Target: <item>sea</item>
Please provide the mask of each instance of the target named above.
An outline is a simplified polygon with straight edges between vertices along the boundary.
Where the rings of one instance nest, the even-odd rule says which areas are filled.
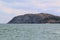
[[[0,40],[60,40],[60,24],[0,24]]]

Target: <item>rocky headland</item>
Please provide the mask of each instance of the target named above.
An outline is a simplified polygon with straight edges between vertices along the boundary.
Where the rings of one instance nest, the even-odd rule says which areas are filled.
[[[41,13],[37,14],[26,14],[17,16],[13,18],[13,19],[8,22],[8,24],[27,24],[25,23],[30,24],[34,24],[47,23],[60,23],[60,17],[58,16],[57,16],[50,14],[44,13]]]

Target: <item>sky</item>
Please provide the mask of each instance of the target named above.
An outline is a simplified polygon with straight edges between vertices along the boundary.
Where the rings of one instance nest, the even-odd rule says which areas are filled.
[[[29,13],[29,14],[32,13],[47,13],[60,16],[60,0],[0,0],[0,23],[5,23],[9,22],[12,18],[18,15],[23,15]]]

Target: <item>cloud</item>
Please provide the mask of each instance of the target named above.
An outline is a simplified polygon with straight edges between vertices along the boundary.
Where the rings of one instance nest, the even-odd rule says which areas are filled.
[[[17,9],[19,10],[15,9],[6,7],[1,7],[1,11],[2,11],[9,14],[15,14],[20,15],[31,12],[32,11],[30,11],[26,10],[28,11],[24,10],[21,10]]]
[[[16,14],[32,13],[33,12],[34,13],[34,12],[38,12],[38,8],[41,11],[42,9],[43,11],[48,11],[51,8],[51,11],[53,11],[54,9],[57,9],[52,7],[60,7],[60,1],[59,0],[56,1],[56,0],[50,0],[49,2],[48,0],[30,0],[26,2],[16,2],[16,1],[10,2],[8,3],[8,2],[0,1],[0,10],[2,10],[4,12],[13,14],[12,13],[15,13]],[[15,9],[17,8],[20,7],[19,9]],[[21,7],[23,7],[22,9]],[[26,9],[27,7],[28,9]],[[31,8],[30,10],[29,8]],[[24,8],[25,8],[25,9]],[[59,8],[60,9],[60,8]],[[53,10],[52,10],[53,9]]]
[[[53,10],[56,12],[60,12],[60,9],[56,9],[58,10]]]
[[[46,4],[41,2],[42,1],[33,0],[32,3],[35,7],[40,9],[44,11],[48,8]]]
[[[51,8],[52,9],[54,8],[55,9],[57,8],[55,7],[60,7],[60,1],[58,0],[30,0],[26,2],[12,2],[11,4],[16,7],[20,6],[18,7],[25,7],[23,8],[27,7],[28,8],[29,7],[32,8],[32,11],[34,6],[36,10],[39,9],[44,10],[42,11],[46,11]],[[54,10],[50,10],[52,11]],[[31,6],[32,6],[33,7],[31,7]],[[60,8],[59,8],[59,9],[60,9]]]
[[[18,9],[16,9],[6,6],[6,4],[13,5],[17,6],[20,5],[20,6],[23,5],[24,5],[25,8],[25,6],[30,4],[25,3],[27,4],[26,5],[25,4],[23,3],[14,2],[12,3],[8,3],[1,1],[0,2],[0,10],[6,13],[10,14],[14,14],[21,15],[27,13],[36,13],[38,11],[33,12],[35,11],[30,10]],[[15,5],[15,4],[16,4],[16,5]]]
[[[10,14],[14,13],[15,14],[20,14],[21,15],[25,13],[26,13],[30,12],[28,11],[17,9],[11,8],[5,5],[8,4],[2,1],[0,1],[0,10],[6,13]],[[16,5],[17,5],[17,4],[16,3]]]
[[[37,8],[46,9],[47,7],[47,5],[43,3],[41,3],[36,0],[30,0],[26,2],[12,2],[11,4],[16,7],[20,6],[18,7],[22,6],[23,7],[28,7],[33,6]]]

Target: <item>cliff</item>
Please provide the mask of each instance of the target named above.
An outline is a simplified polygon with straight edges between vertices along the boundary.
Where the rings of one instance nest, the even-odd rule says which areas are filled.
[[[58,16],[53,15],[49,14],[42,13],[38,14],[30,14],[20,15],[15,17],[10,21],[7,23],[12,24],[21,24],[25,23],[23,24],[27,23],[30,24],[28,23],[32,24],[37,23],[35,24],[39,23],[37,24],[42,23],[60,23],[60,17]]]

